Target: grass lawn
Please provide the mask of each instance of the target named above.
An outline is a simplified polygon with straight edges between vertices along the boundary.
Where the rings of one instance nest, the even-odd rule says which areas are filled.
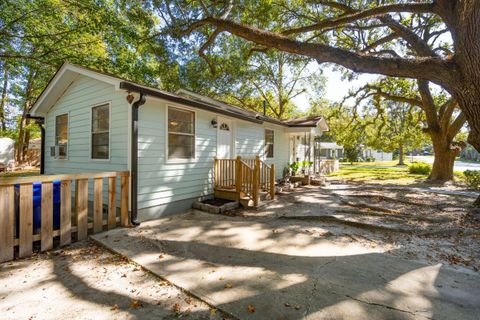
[[[329,175],[331,177],[336,177],[340,179],[344,179],[351,182],[385,184],[400,184],[404,185],[411,184],[419,184],[424,183],[428,175],[416,174],[410,174],[408,171],[408,165],[400,166],[397,165],[398,161],[393,161],[372,162],[344,163],[340,163],[340,170]],[[459,172],[455,172],[456,181],[463,180],[464,176]],[[406,159],[406,163],[410,165],[411,161]]]
[[[31,176],[39,175],[40,174],[40,170],[38,169],[27,169],[23,170],[20,170],[12,172],[4,172],[0,173],[0,178],[16,177]]]
[[[423,180],[427,178],[427,175],[411,174],[408,171],[408,166],[396,166],[397,161],[386,161],[384,162],[369,162],[349,164],[341,164],[340,170],[329,175],[331,177],[336,177],[348,180],[354,182],[363,182],[387,184],[393,183],[398,184],[409,184],[422,182]]]

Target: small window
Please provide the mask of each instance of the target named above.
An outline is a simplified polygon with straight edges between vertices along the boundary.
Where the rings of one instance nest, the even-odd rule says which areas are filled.
[[[229,131],[230,131],[230,129],[227,123],[222,123],[220,126],[220,130]]]
[[[274,156],[274,131],[269,129],[266,129],[265,132],[265,154],[267,158],[273,158]]]
[[[168,107],[168,159],[191,159],[195,158],[195,113],[191,111],[172,107]]]
[[[91,140],[91,159],[109,159],[109,141],[110,119],[110,107],[108,103],[103,105],[97,106],[92,108]]]
[[[62,158],[66,158],[67,154],[67,150],[66,147],[68,143],[68,114],[64,114],[56,116],[55,123],[55,146],[58,146],[58,153],[57,157]]]

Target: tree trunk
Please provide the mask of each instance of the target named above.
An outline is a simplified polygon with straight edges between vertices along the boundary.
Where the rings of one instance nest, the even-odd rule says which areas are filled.
[[[432,166],[432,170],[428,178],[430,180],[441,182],[452,180],[454,176],[453,173],[454,163],[455,159],[458,154],[458,151],[452,150],[450,147],[450,141],[448,141],[446,133],[440,131],[436,133],[430,134],[432,140],[434,151],[434,161]]]
[[[4,65],[4,73],[2,91],[1,95],[0,108],[0,123],[2,131],[6,130],[5,109],[8,88],[8,69],[6,65]]]
[[[398,151],[399,151],[399,160],[398,165],[405,165],[404,160],[404,149],[403,144],[400,144]]]

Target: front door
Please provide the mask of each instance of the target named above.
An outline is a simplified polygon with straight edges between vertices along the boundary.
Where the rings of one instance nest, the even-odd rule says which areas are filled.
[[[230,159],[234,157],[233,136],[233,124],[232,120],[226,119],[227,118],[218,117],[217,128],[217,158],[228,158]]]

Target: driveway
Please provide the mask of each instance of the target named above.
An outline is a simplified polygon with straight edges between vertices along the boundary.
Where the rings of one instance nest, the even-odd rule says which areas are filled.
[[[198,211],[192,211],[185,214],[144,223],[138,228],[114,230],[93,236],[94,240],[123,255],[163,278],[184,289],[208,303],[240,319],[477,319],[480,312],[480,276],[476,272],[466,270],[460,271],[438,264],[431,265],[397,258],[381,252],[386,250],[380,246],[365,247],[353,241],[338,241],[330,238],[329,231],[311,225],[265,217],[230,217],[206,214]]]

